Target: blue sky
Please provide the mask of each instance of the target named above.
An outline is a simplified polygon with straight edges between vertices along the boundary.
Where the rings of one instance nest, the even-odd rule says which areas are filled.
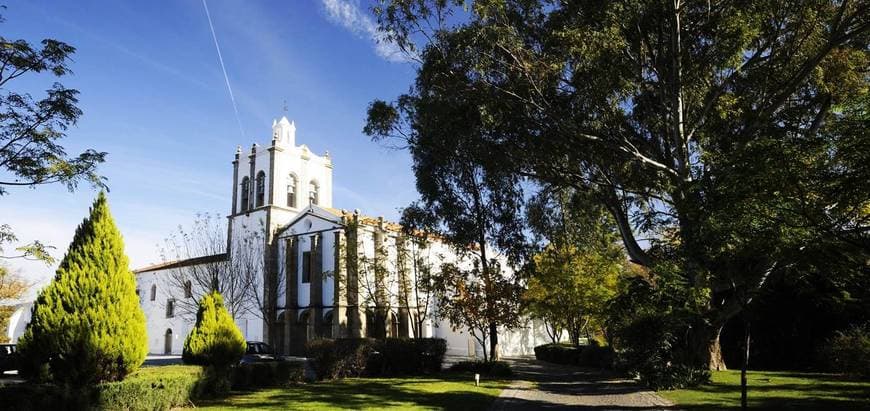
[[[362,134],[367,104],[374,98],[391,99],[409,88],[416,68],[396,57],[390,44],[376,44],[373,19],[367,0],[314,0],[269,2],[208,0],[208,6],[238,108],[242,131],[236,121],[201,0],[181,0],[165,2],[78,1],[74,2],[8,1],[0,29],[6,39],[25,39],[35,44],[44,38],[54,38],[76,46],[71,76],[59,79],[66,86],[80,90],[81,122],[69,131],[63,145],[73,154],[90,147],[110,154],[99,172],[108,178],[110,206],[123,234],[133,268],[160,260],[156,246],[179,225],[188,225],[198,212],[228,213],[231,190],[231,161],[236,146],[250,147],[253,142],[268,143],[272,119],[281,116],[285,99],[288,117],[297,124],[297,143],[307,145],[315,152],[329,151],[334,161],[334,206],[397,219],[399,209],[417,197],[408,154],[379,147]],[[23,242],[38,238],[58,247],[54,255],[61,257],[78,223],[84,218],[96,192],[85,185],[72,194],[59,185],[35,189],[14,188],[0,199],[0,223],[10,223]],[[39,96],[54,80],[48,76],[16,80],[8,87]],[[33,280],[45,281],[54,271],[43,264],[14,261],[12,267]]]

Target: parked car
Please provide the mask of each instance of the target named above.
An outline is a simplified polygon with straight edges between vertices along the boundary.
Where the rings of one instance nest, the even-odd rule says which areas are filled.
[[[240,362],[243,363],[265,362],[272,361],[277,361],[278,359],[275,352],[271,346],[263,342],[251,341],[246,341],[247,346],[246,351]]]
[[[18,370],[18,361],[19,355],[15,344],[0,344],[0,373],[7,371],[14,370]]]

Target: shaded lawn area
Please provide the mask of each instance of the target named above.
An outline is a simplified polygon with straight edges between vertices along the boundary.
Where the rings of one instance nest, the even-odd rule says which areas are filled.
[[[748,371],[748,390],[749,406],[753,408],[807,410],[825,410],[870,409],[870,381],[855,381],[836,375],[826,374],[790,372]],[[666,391],[659,391],[658,394],[674,402],[679,409],[717,409],[740,408],[740,370],[730,370],[719,372],[713,372],[711,384],[689,389]]]
[[[275,410],[299,409],[304,410],[350,409],[400,409],[404,410],[429,409],[486,410],[507,384],[507,381],[482,380],[479,387],[475,387],[472,376],[459,374],[430,377],[389,378],[355,378],[296,385],[284,388],[273,388],[247,392],[235,392],[226,399],[197,402],[197,408],[211,410],[224,410],[240,408]]]

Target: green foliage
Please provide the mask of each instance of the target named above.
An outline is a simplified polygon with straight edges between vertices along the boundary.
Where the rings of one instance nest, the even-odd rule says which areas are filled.
[[[535,267],[535,275],[529,282],[524,298],[532,315],[545,319],[551,326],[568,330],[571,341],[577,345],[582,331],[596,331],[604,324],[603,317],[609,302],[616,294],[619,277],[624,273],[627,262],[621,250],[616,243],[611,243],[603,249],[581,249],[571,245],[562,246],[550,245],[534,257]]]
[[[372,339],[343,338],[334,340],[324,339],[310,341],[306,345],[307,357],[313,360],[316,374],[318,379],[331,379],[363,376],[368,371],[369,361],[375,350],[376,341]]]
[[[222,369],[239,362],[245,352],[247,342],[224,306],[222,296],[216,291],[201,297],[195,325],[185,340],[183,351],[183,359],[185,363],[212,366]]]
[[[470,269],[446,262],[433,277],[433,281],[438,303],[437,315],[448,320],[454,329],[465,328],[483,349],[486,360],[496,360],[496,353],[492,349],[497,338],[494,325],[502,325],[509,328],[519,325],[520,298],[522,289],[502,268],[498,260],[491,259],[485,269],[476,261]],[[487,339],[490,343],[490,350],[487,356]]]
[[[586,194],[572,190],[550,190],[541,190],[532,200],[527,211],[529,225],[542,248],[533,258],[532,276],[523,297],[529,314],[546,321],[552,341],[559,342],[562,331],[567,331],[571,341],[577,346],[582,333],[599,334],[605,327],[604,317],[609,301],[616,295],[620,278],[628,274],[630,267],[619,241],[615,224],[609,214]]]
[[[534,349],[536,359],[559,364],[566,364],[577,365],[579,362],[580,354],[583,348],[572,345],[557,343],[536,346]]]
[[[686,355],[688,342],[685,332],[687,325],[673,315],[652,315],[635,319],[629,326],[619,330],[615,339],[618,343],[618,365],[631,374],[638,376],[641,382],[656,390],[692,387],[709,381],[710,373],[706,367],[694,362]]]
[[[51,384],[11,384],[0,388],[0,398],[4,399],[0,408],[26,411],[31,410],[69,410],[94,409],[129,410],[168,410],[187,405],[193,400],[201,397],[201,382],[202,368],[193,366],[164,366],[162,367],[143,368],[131,374],[123,381],[103,383],[92,387],[74,387]]]
[[[14,243],[18,241],[18,237],[14,232],[11,226],[7,224],[0,224],[0,259],[22,258],[41,261],[49,265],[54,264],[55,260],[49,251],[55,249],[55,247],[44,244],[38,240],[31,243],[19,246],[15,248],[17,255],[5,255],[5,251],[3,247],[5,243]],[[8,270],[0,264],[0,274],[9,274],[3,272]],[[3,297],[3,292],[0,290],[0,301],[9,297]]]
[[[453,364],[450,368],[450,372],[467,373],[478,373],[487,376],[501,378],[509,377],[514,374],[509,364],[503,361],[461,361]]]
[[[156,367],[144,368],[131,375],[123,381],[101,384],[96,389],[96,395],[95,408],[100,409],[133,410],[168,410],[189,405],[192,400],[199,398],[203,395],[202,368],[193,366],[162,366]]]
[[[661,269],[676,265],[686,304],[698,308],[691,338],[696,361],[716,365],[711,355],[722,326],[746,308],[774,275],[798,275],[808,267],[863,266],[870,255],[868,199],[870,191],[866,133],[870,31],[866,3],[828,0],[809,3],[724,1],[713,6],[704,0],[668,1],[425,1],[387,0],[378,8],[380,28],[413,48],[421,64],[410,91],[389,104],[373,103],[366,131],[380,139],[405,136],[411,151],[454,155],[442,147],[453,143],[486,156],[473,157],[473,166],[516,176],[531,176],[542,185],[586,191],[612,215],[631,260],[648,268],[654,282]],[[426,170],[429,164],[415,158],[415,170]],[[418,185],[427,185],[427,176],[418,176]],[[829,258],[818,258],[822,249]]]
[[[440,372],[447,347],[446,340],[439,338],[401,339],[396,338],[388,338],[376,343],[375,347],[377,354],[374,365],[369,367],[374,375],[410,375],[433,374]]]
[[[536,359],[558,364],[563,364],[602,368],[609,368],[613,366],[614,353],[611,347],[594,344],[583,346],[579,346],[560,344],[547,344],[534,347],[534,350]]]
[[[870,323],[860,326],[856,326],[844,331],[840,331],[828,340],[826,345],[822,350],[822,357],[829,371],[856,376],[866,379],[870,379]]]
[[[32,319],[18,343],[25,368],[24,373],[30,372],[31,377],[38,378],[47,364],[54,381],[80,385],[120,380],[141,365],[147,353],[147,340],[144,315],[140,307],[133,275],[129,269],[122,239],[110,213],[105,195],[101,192],[91,208],[90,215],[77,229],[74,238],[51,283],[39,293],[34,305]]]
[[[438,338],[405,339],[391,338],[383,340],[348,338],[334,340],[326,339],[310,341],[306,347],[308,358],[312,359],[318,379],[330,379],[365,376],[409,375],[421,375],[440,373],[446,349],[446,341]]]
[[[282,387],[297,383],[303,382],[304,376],[304,364],[299,362],[275,361],[269,362],[261,362],[240,364],[233,369],[232,378],[232,388],[236,390],[243,390],[270,387]]]
[[[59,143],[68,127],[75,125],[83,112],[77,107],[79,91],[70,89],[56,82],[47,90],[44,98],[34,102],[30,94],[12,91],[8,88],[11,80],[27,75],[38,79],[43,72],[59,78],[71,72],[68,66],[75,48],[63,42],[52,39],[45,39],[37,47],[22,39],[13,40],[0,36],[0,112],[4,112],[0,126],[0,165],[5,176],[14,177],[8,180],[0,180],[0,195],[6,194],[8,186],[31,186],[60,182],[73,191],[80,180],[86,180],[96,186],[104,186],[103,178],[96,174],[96,166],[104,161],[106,153],[87,150],[76,157],[71,158]]]

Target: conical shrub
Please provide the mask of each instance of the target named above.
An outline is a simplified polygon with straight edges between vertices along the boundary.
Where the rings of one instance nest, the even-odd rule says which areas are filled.
[[[90,215],[80,224],[52,282],[39,293],[32,310],[32,319],[19,342],[25,372],[30,371],[30,376],[37,376],[34,371],[47,368],[54,381],[80,385],[120,380],[141,365],[147,353],[147,341],[145,317],[140,307],[133,274],[130,270],[121,235],[112,218],[105,195],[101,191],[90,210]]]
[[[183,351],[183,359],[185,363],[213,366],[221,368],[237,363],[245,353],[246,343],[244,337],[225,307],[222,296],[217,292],[213,292],[204,296],[199,303],[196,324],[185,340]]]

